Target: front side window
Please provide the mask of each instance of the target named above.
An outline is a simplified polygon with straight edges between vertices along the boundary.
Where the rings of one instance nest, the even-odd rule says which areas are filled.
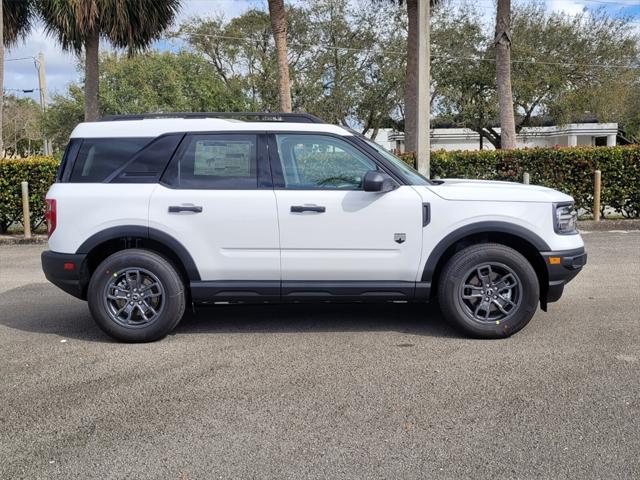
[[[163,182],[175,188],[242,189],[257,188],[257,163],[256,159],[257,139],[256,135],[234,134],[199,134],[186,136],[172,163],[163,177]]]
[[[356,148],[344,140],[326,135],[302,134],[275,134],[283,182],[281,187],[293,189],[320,189],[361,190],[364,177],[368,171],[377,170],[376,164]]]

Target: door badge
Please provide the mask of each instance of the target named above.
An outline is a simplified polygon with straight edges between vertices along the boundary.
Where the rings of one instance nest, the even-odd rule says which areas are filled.
[[[395,233],[394,236],[394,241],[399,244],[401,244],[405,242],[406,240],[406,234],[404,233]]]

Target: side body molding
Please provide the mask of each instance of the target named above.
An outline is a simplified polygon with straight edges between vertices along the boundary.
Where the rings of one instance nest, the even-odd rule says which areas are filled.
[[[441,240],[431,252],[425,265],[421,279],[422,281],[431,282],[438,262],[447,249],[460,240],[470,235],[486,233],[503,233],[512,235],[526,241],[535,247],[539,251],[548,251],[550,248],[547,243],[536,234],[526,228],[506,222],[492,221],[487,221],[466,225],[450,233]]]
[[[95,247],[107,241],[122,238],[134,237],[152,240],[162,244],[173,252],[181,261],[186,271],[190,281],[197,281],[201,280],[199,272],[193,259],[187,250],[181,243],[171,236],[159,230],[147,227],[130,225],[132,226],[119,226],[109,228],[97,233],[90,237],[82,243],[75,254],[87,254]]]

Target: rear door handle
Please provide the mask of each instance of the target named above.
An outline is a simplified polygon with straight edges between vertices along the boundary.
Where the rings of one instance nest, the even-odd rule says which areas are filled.
[[[323,213],[327,210],[324,206],[312,205],[292,205],[290,211],[293,213],[300,213],[308,211],[310,212]]]
[[[200,213],[204,210],[202,206],[188,205],[178,205],[176,206],[169,206],[168,208],[168,212],[171,213],[187,212]]]

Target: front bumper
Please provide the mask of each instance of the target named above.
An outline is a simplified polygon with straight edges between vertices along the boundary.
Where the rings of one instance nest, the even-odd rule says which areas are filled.
[[[578,249],[550,252],[540,252],[543,258],[547,269],[548,277],[548,288],[543,300],[543,308],[546,308],[546,303],[550,303],[559,300],[563,293],[564,286],[576,276],[587,262],[587,254],[583,246]]]
[[[81,254],[72,254],[60,253],[49,251],[44,251],[41,255],[42,268],[46,278],[52,283],[64,291],[78,298],[86,300],[86,288],[89,281],[89,277],[85,260],[87,255]]]

